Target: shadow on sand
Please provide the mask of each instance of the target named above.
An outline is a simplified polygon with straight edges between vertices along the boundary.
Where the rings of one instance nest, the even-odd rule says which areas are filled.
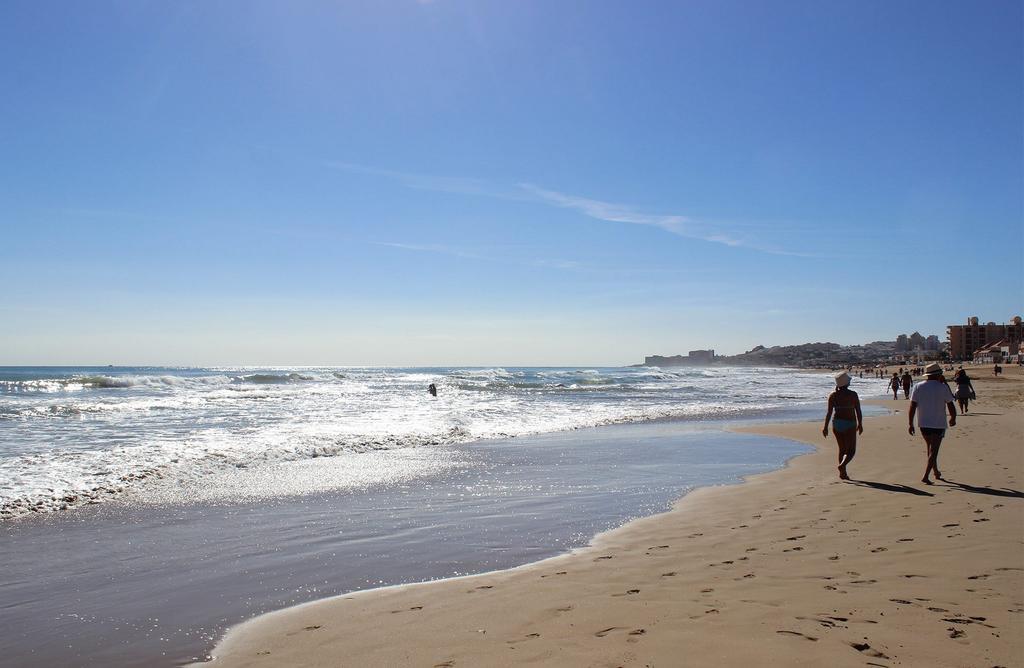
[[[912,494],[920,496],[935,496],[932,493],[902,484],[891,484],[871,481],[857,480],[850,479],[849,483],[857,485],[892,492],[898,492]]]
[[[998,489],[987,487],[979,487],[947,479],[942,479],[946,486],[955,489],[959,489],[974,493],[1009,498],[1024,498],[1024,492],[1006,488]]]

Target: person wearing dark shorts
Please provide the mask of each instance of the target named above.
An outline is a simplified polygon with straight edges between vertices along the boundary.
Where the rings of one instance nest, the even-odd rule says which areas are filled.
[[[922,482],[930,485],[929,473],[934,473],[935,479],[942,479],[937,464],[938,454],[947,424],[946,415],[948,411],[948,426],[953,427],[956,423],[956,408],[953,394],[942,378],[942,366],[936,362],[925,366],[926,381],[915,387],[910,399],[909,420],[909,435],[915,435],[914,418],[917,414],[919,428],[926,444],[927,458],[926,470]]]

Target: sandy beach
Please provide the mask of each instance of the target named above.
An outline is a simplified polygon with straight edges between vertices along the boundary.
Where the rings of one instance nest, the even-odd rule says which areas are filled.
[[[234,628],[215,649],[216,664],[230,666],[333,665],[496,666],[509,665],[614,666],[739,665],[1024,666],[1024,495],[1021,491],[1024,377],[1017,368],[994,380],[988,367],[971,371],[980,399],[947,435],[939,461],[946,479],[928,487],[920,482],[924,466],[924,442],[906,433],[906,400],[879,401],[896,413],[868,419],[847,484],[836,479],[834,438],[822,439],[819,423],[768,425],[751,430],[815,444],[816,452],[793,459],[785,469],[751,477],[741,485],[700,489],[682,498],[670,512],[642,519],[596,537],[590,547],[520,568],[463,578],[356,593],[270,613]]]

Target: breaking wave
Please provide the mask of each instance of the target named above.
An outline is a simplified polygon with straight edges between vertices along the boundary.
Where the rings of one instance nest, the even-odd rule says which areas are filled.
[[[0,370],[0,518],[97,503],[143,487],[150,479],[197,480],[216,471],[409,448],[441,448],[456,443],[651,420],[707,420],[754,415],[791,406],[819,404],[832,388],[831,376],[780,370],[747,369],[565,368],[493,368],[387,369],[383,368],[185,369],[134,368],[130,369]],[[437,397],[427,394],[427,384],[436,384]]]

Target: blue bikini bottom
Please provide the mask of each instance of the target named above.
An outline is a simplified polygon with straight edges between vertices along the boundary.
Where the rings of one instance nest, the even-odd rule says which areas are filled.
[[[837,433],[841,433],[857,428],[857,421],[838,418],[833,418],[833,430]]]

